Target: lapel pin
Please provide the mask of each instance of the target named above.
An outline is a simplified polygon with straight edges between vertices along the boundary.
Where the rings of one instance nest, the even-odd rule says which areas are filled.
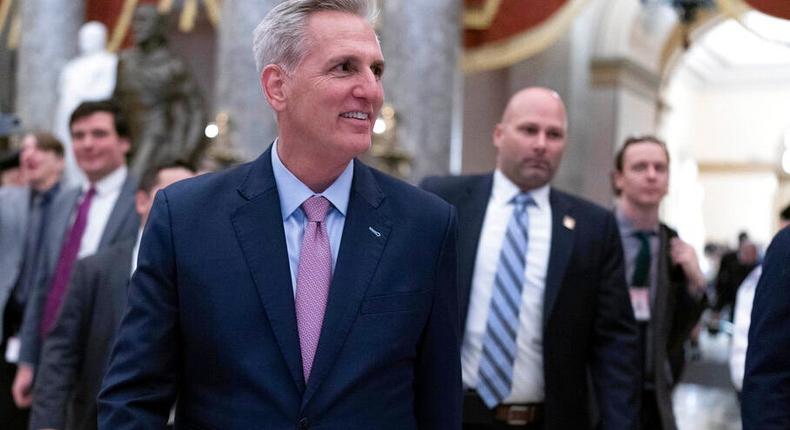
[[[575,220],[575,219],[571,217],[566,215],[563,219],[563,226],[569,230],[574,230],[576,221]]]
[[[379,231],[375,230],[372,226],[369,226],[369,231],[374,235],[377,237],[381,237],[382,235]]]

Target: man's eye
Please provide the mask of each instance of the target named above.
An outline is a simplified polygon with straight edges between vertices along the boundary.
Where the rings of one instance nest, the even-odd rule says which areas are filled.
[[[384,71],[383,67],[379,65],[375,65],[371,67],[371,69],[374,75],[377,79],[381,79],[383,75]]]
[[[346,61],[337,65],[333,68],[333,71],[342,72],[350,72],[352,69],[351,63]]]

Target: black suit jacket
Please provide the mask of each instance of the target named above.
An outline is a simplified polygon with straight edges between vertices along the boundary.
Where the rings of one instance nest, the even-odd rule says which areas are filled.
[[[595,386],[603,428],[620,430],[636,428],[638,415],[637,406],[640,381],[637,331],[625,282],[622,249],[617,224],[611,213],[601,207],[552,188],[550,195],[552,214],[552,240],[546,281],[543,314],[543,341],[545,392],[545,420],[547,429],[582,429],[590,426],[589,400],[586,383],[588,368]],[[437,178],[427,178],[421,185],[457,207],[459,221],[459,281],[462,322],[466,318],[480,233],[493,184],[493,174]]]
[[[176,428],[261,429],[459,429],[461,412],[461,387],[456,280],[456,225],[454,208],[434,196],[385,175],[356,161],[341,243],[331,283],[320,339],[308,381],[304,380],[283,219],[269,150],[255,161],[228,170],[181,181],[158,192],[141,243],[138,266],[130,284],[128,310],[123,318],[99,399],[99,423],[102,428],[117,430],[163,428],[170,406],[177,396]]]
[[[127,287],[130,275],[134,240],[127,240],[77,262],[70,282],[69,293],[64,302],[58,321],[44,343],[35,384],[30,429],[50,428],[73,430],[95,430],[97,426],[97,415],[96,400],[107,365],[111,348],[127,301]]]
[[[680,266],[672,263],[670,255],[670,243],[672,238],[677,237],[677,232],[664,224],[660,224],[658,236],[659,244],[657,271],[657,286],[652,311],[651,325],[653,332],[652,344],[655,387],[655,394],[664,429],[675,429],[676,425],[672,407],[672,389],[681,375],[685,360],[683,346],[691,331],[696,324],[707,303],[704,299],[691,296],[688,289],[688,279]]]
[[[742,394],[742,421],[744,430],[785,430],[790,428],[790,236],[790,227],[786,227],[774,238],[766,253],[761,277],[756,288],[752,313],[745,367],[745,375]]]

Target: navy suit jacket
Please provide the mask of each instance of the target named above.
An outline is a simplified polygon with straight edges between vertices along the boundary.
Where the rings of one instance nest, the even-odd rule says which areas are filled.
[[[744,430],[769,430],[790,429],[790,228],[784,228],[773,240],[766,253],[761,277],[756,288],[752,313],[745,367],[745,374],[742,395],[742,421]]]
[[[543,312],[543,347],[545,390],[545,424],[547,429],[581,429],[590,427],[591,416],[588,408],[587,371],[591,372],[604,429],[636,429],[638,414],[638,398],[641,391],[637,330],[626,287],[621,243],[615,218],[610,212],[596,205],[552,188],[549,197],[552,213],[552,241],[546,278]],[[421,185],[455,206],[458,212],[459,226],[458,254],[461,321],[465,321],[468,308],[479,238],[493,183],[493,174],[468,176],[427,178]]]
[[[96,397],[99,391],[117,329],[126,306],[127,290],[136,239],[128,239],[76,262],[60,315],[52,331],[44,342],[36,376],[30,422],[30,429],[49,428],[75,430],[96,430]]]
[[[219,429],[460,429],[461,389],[456,278],[456,222],[453,208],[438,198],[356,162],[346,220],[320,338],[309,381],[304,382],[288,258],[278,194],[272,171],[270,149],[255,161],[227,171],[182,181],[158,193],[142,240],[137,269],[130,283],[127,314],[123,318],[99,399],[99,428],[116,430],[164,428],[170,406],[177,397],[176,428]]]

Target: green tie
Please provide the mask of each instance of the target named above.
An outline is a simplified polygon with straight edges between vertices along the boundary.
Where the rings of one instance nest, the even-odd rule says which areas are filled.
[[[648,278],[650,270],[651,260],[651,253],[649,237],[651,232],[642,231],[638,231],[634,234],[640,241],[640,248],[636,258],[635,266],[632,278],[631,286],[648,286],[649,284]]]

